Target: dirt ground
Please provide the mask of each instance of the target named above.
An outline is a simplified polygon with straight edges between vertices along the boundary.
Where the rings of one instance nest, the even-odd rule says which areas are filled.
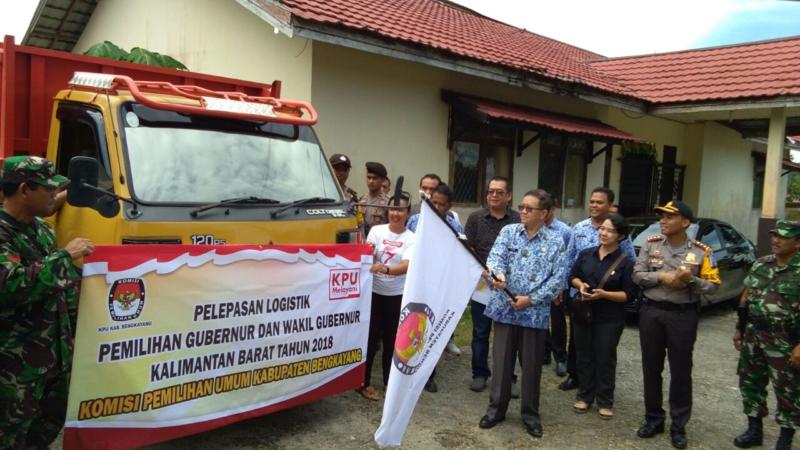
[[[670,449],[669,432],[644,441],[635,434],[644,414],[641,374],[641,359],[636,325],[626,326],[619,348],[615,416],[611,421],[600,420],[595,407],[583,416],[572,411],[575,391],[563,392],[556,388],[561,379],[554,374],[553,365],[546,366],[542,377],[540,410],[545,436],[537,440],[526,433],[520,421],[518,400],[512,400],[506,421],[489,430],[479,429],[478,423],[488,403],[488,391],[476,393],[467,389],[471,378],[468,322],[465,318],[457,337],[463,351],[461,356],[446,355],[439,365],[439,393],[423,392],[405,435],[402,448],[426,449],[445,448],[522,448],[533,447],[549,449]],[[369,402],[352,391],[324,400],[197,435],[149,447],[162,450],[181,449],[307,449],[376,448],[373,435],[380,422],[383,402]],[[694,410],[687,428],[690,449],[731,449],[733,437],[742,431],[747,421],[742,413],[735,371],[737,355],[730,341],[736,318],[731,306],[723,305],[703,310],[694,355]],[[779,429],[771,417],[765,423],[765,448],[772,448]],[[774,397],[770,393],[770,410],[774,412]],[[381,373],[378,368],[372,373],[377,380]],[[669,378],[665,372],[665,389]]]

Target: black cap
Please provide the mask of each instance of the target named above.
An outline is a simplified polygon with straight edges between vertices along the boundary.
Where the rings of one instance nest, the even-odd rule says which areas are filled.
[[[673,200],[662,206],[658,206],[653,209],[656,211],[666,213],[675,214],[679,214],[690,221],[694,221],[694,215],[692,209],[688,205],[683,202],[679,200]]]
[[[341,165],[345,165],[349,168],[352,167],[350,159],[346,155],[337,153],[332,155],[329,159],[331,165],[334,166]]]
[[[379,176],[383,178],[388,178],[388,174],[387,170],[383,164],[376,162],[368,162],[365,164],[367,173],[371,173],[375,175]]]

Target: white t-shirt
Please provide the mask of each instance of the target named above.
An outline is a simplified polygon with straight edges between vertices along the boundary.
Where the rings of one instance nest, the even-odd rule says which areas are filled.
[[[409,260],[413,251],[414,239],[414,233],[407,229],[401,235],[391,232],[387,223],[371,227],[366,241],[375,246],[374,261],[389,266],[394,266],[404,260]],[[381,273],[373,273],[373,293],[389,296],[402,295],[405,281],[406,275],[389,275]]]

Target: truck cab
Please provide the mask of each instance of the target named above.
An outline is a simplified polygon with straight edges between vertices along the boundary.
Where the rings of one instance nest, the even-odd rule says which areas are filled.
[[[88,237],[98,244],[276,244],[356,242],[357,221],[344,197],[312,127],[318,117],[311,104],[279,98],[279,81],[269,85],[145,66],[14,45],[8,37],[0,48],[3,94],[0,104],[2,154],[40,154],[55,162],[58,173],[72,177],[67,202],[51,218],[60,246],[76,237]],[[75,160],[84,164],[75,165],[96,173],[89,176],[69,172]],[[198,84],[174,83],[175,79],[193,81]],[[23,109],[26,114],[13,114]]]

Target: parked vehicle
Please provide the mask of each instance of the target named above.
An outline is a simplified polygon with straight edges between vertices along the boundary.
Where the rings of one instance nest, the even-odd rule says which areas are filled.
[[[97,244],[274,244],[354,242],[357,237],[356,218],[344,198],[312,127],[318,116],[310,103],[280,99],[280,82],[264,84],[16,45],[8,35],[0,48],[0,157],[24,154],[46,156],[56,163],[57,172],[66,175],[74,168],[68,201],[52,219],[60,246],[77,236],[89,236]]]
[[[698,240],[711,248],[718,265],[722,282],[718,290],[713,294],[701,296],[701,306],[727,301],[739,297],[743,289],[742,283],[750,267],[756,258],[755,246],[737,230],[729,224],[715,219],[699,218],[688,226],[687,234],[690,239]],[[661,233],[658,217],[653,216],[627,218],[631,228],[631,237],[637,253],[648,238]],[[639,311],[640,297],[628,304],[628,310],[632,312]]]

